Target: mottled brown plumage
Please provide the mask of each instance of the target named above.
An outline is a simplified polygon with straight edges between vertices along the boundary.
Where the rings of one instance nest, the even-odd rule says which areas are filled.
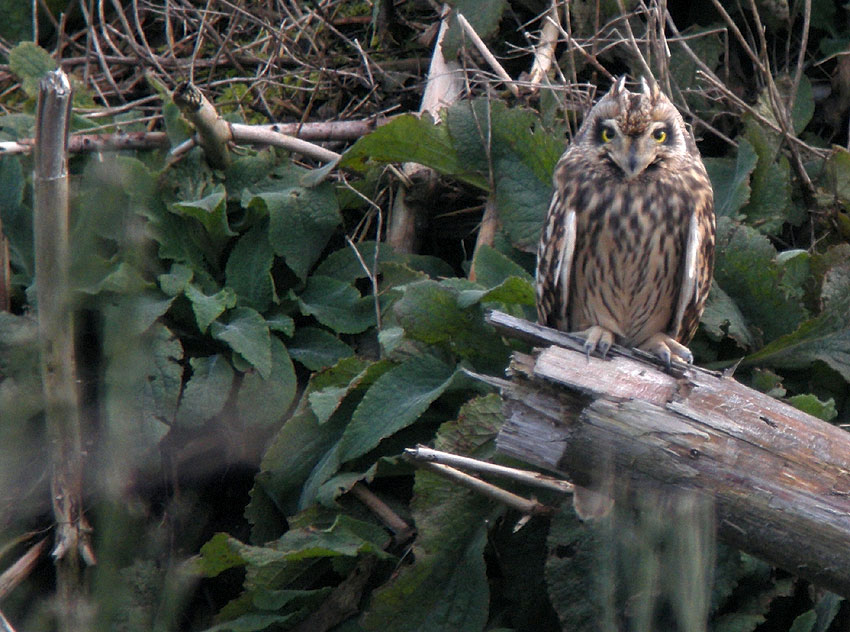
[[[640,93],[627,90],[623,78],[590,110],[572,143],[556,166],[553,178],[555,188],[538,250],[537,281],[537,308],[540,322],[565,331],[583,333],[588,354],[596,348],[605,354],[613,342],[650,351],[669,363],[672,356],[693,361],[686,346],[695,333],[711,283],[713,266],[715,225],[711,185],[693,139],[679,112],[654,82],[643,81]]]

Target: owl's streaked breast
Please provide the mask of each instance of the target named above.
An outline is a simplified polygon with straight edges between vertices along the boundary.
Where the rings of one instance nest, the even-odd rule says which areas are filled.
[[[615,170],[585,164],[580,153],[575,160],[566,159],[559,167],[583,175],[575,180],[571,191],[565,191],[567,206],[577,210],[576,246],[570,285],[576,291],[568,312],[569,330],[582,330],[594,325],[602,325],[617,335],[621,345],[638,346],[655,333],[666,330],[675,309],[681,273],[680,261],[684,255],[688,217],[692,210],[677,193],[685,183],[670,170],[651,169],[631,182],[625,182]]]

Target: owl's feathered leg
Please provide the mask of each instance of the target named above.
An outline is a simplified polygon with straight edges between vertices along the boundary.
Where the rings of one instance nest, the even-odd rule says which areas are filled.
[[[656,333],[638,347],[639,348],[650,352],[659,357],[669,368],[673,357],[676,357],[688,364],[693,363],[693,356],[689,349],[665,333]]]
[[[607,354],[614,341],[614,334],[610,330],[598,325],[595,325],[583,331],[575,332],[576,335],[585,337],[584,349],[588,359],[594,350],[598,350],[604,359]]]

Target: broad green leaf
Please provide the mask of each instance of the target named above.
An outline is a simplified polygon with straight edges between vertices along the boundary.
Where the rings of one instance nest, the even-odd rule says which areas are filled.
[[[176,296],[183,293],[187,288],[193,277],[193,271],[185,265],[176,263],[171,266],[170,272],[159,275],[158,279],[160,287],[165,294],[169,296]]]
[[[824,309],[820,315],[804,322],[793,332],[781,337],[769,344],[759,351],[745,358],[744,363],[786,368],[803,368],[818,360],[823,362],[842,375],[846,381],[850,381],[850,264],[842,262],[830,269],[824,276],[821,293]]]
[[[225,358],[217,354],[212,356],[191,358],[189,362],[192,369],[192,374],[183,391],[174,422],[179,426],[185,428],[197,427],[203,424],[221,411],[230,394],[234,376],[233,370]]]
[[[483,551],[487,529],[487,519],[493,517],[494,509],[491,503],[480,495],[460,487],[430,472],[419,470],[416,474],[412,507],[418,535],[413,546],[414,560],[412,566],[402,567],[387,584],[376,590],[362,621],[366,630],[445,631],[481,630],[487,621],[489,594]],[[441,426],[435,445],[439,449],[483,457],[490,453],[501,421],[501,400],[496,394],[472,400],[462,407],[457,419]]]
[[[461,291],[458,297],[458,306],[462,308],[468,307],[476,303],[502,303],[510,305],[520,305],[535,306],[535,296],[534,289],[530,282],[524,278],[510,277],[500,284],[488,290],[471,290]]]
[[[476,170],[489,180],[492,174],[493,194],[502,228],[517,248],[530,251],[536,247],[546,210],[551,198],[551,175],[563,147],[548,133],[540,129],[534,114],[528,110],[506,108],[503,103],[482,99],[470,102],[464,101],[450,108],[446,115],[446,122],[462,163]]]
[[[507,0],[451,0],[447,3],[454,8],[454,12],[462,13],[478,35],[485,40],[496,33],[503,13],[507,6]],[[446,59],[453,60],[457,57],[458,50],[465,42],[467,47],[472,46],[468,36],[463,32],[453,12],[450,18],[450,28],[442,43],[442,51]]]
[[[302,280],[306,278],[311,267],[319,257],[341,220],[333,188],[326,183],[309,189],[298,184],[298,172],[286,171],[274,190],[268,190],[251,194],[243,193],[243,203],[248,209],[260,210],[269,216],[268,240],[277,255],[282,256],[288,267]]]
[[[297,511],[297,502],[303,485],[316,465],[338,441],[349,419],[341,415],[332,416],[328,422],[320,425],[309,403],[309,395],[314,391],[332,387],[345,387],[367,367],[368,363],[353,356],[340,361],[338,365],[324,372],[313,374],[295,412],[284,424],[271,442],[261,462],[260,472],[257,476],[251,503],[246,511],[252,517],[255,524],[266,518],[257,514],[257,505],[265,505],[265,498],[269,499],[287,516]]]
[[[244,376],[237,395],[236,406],[240,417],[246,426],[268,426],[280,420],[289,408],[296,394],[297,380],[293,366],[286,349],[278,337],[271,336],[271,354],[272,360],[271,373],[267,379],[262,377],[258,372],[251,372]]]
[[[750,179],[757,162],[758,158],[752,146],[744,137],[740,137],[736,160],[725,158],[703,158],[704,162],[712,183],[714,198],[715,212],[718,217],[736,217],[740,209],[749,201],[750,193]]]
[[[533,277],[521,266],[491,246],[481,245],[476,251],[473,261],[476,275],[475,281],[486,287],[495,287],[511,277],[518,277],[530,283],[534,281]]]
[[[823,401],[814,395],[810,394],[799,394],[788,398],[787,401],[796,408],[825,421],[832,421],[838,414],[833,397]]]
[[[772,131],[765,128],[753,118],[745,117],[746,138],[752,145],[758,157],[756,165],[751,177],[751,192],[749,202],[741,209],[741,213],[746,216],[746,222],[766,234],[777,234],[785,221],[797,224],[804,218],[792,207],[790,165],[786,157],[779,153],[780,145],[779,139]]]
[[[340,463],[362,456],[377,446],[381,440],[414,422],[451,384],[456,368],[447,365],[429,355],[422,355],[410,359],[384,374],[370,387],[357,407],[340,440],[338,458]]]
[[[815,110],[815,106],[811,82],[805,74],[800,75],[800,81],[797,92],[792,113],[792,123],[795,134],[800,135],[811,120]]]
[[[309,394],[309,403],[320,425],[328,420],[336,411],[344,398],[355,389],[365,387],[371,384],[393,366],[387,361],[382,359],[367,366],[350,380],[347,384],[335,384],[322,388],[318,388]]]
[[[280,629],[279,625],[284,625],[291,619],[295,618],[299,613],[292,613],[284,615],[256,613],[250,613],[241,616],[233,620],[222,622],[208,628],[203,632],[258,632],[271,629],[275,630]]]
[[[14,445],[14,441],[6,434],[15,432],[15,428],[26,429],[25,422],[43,409],[43,390],[42,385],[37,321],[27,316],[19,316],[6,312],[0,312],[0,420],[0,439],[5,439],[4,445]],[[4,474],[6,464],[0,463],[0,477]],[[12,460],[12,456],[4,452],[4,459]],[[22,437],[24,443],[32,443]]]
[[[259,224],[239,238],[229,256],[225,267],[226,285],[235,291],[240,305],[253,308],[260,312],[265,312],[276,298],[271,271],[274,258],[274,253],[268,241],[267,226]]]
[[[802,303],[802,288],[796,284],[797,276],[793,274],[794,282],[789,283],[785,276],[785,268],[776,261],[777,252],[768,239],[750,227],[738,224],[727,218],[719,218],[717,229],[717,259],[715,269],[715,281],[735,303],[747,320],[748,327],[761,329],[765,341],[770,341],[795,330],[807,315]]]
[[[217,186],[212,192],[198,200],[177,202],[171,205],[171,211],[175,214],[193,218],[202,225],[216,246],[221,246],[231,237],[237,235],[229,228],[226,209],[226,194],[223,186]]]
[[[367,273],[360,260],[361,258],[371,272],[374,266],[376,245],[374,241],[364,241],[356,244],[357,254],[350,244],[330,254],[318,265],[314,272],[315,276],[326,276],[349,282],[366,277]],[[378,257],[379,272],[383,272],[387,264],[396,265],[404,265],[413,270],[423,272],[433,278],[453,275],[453,270],[447,263],[438,257],[423,255],[395,253],[390,245],[381,242]]]
[[[292,337],[295,333],[295,323],[292,317],[281,313],[274,313],[270,314],[266,314],[266,321],[271,331],[276,331],[281,333],[287,337]]]
[[[793,622],[788,632],[813,632],[817,619],[817,614],[813,608],[796,617]]]
[[[426,116],[420,118],[411,114],[398,117],[361,138],[344,153],[339,167],[365,171],[369,161],[382,162],[415,162],[432,168],[445,175],[452,175],[481,188],[486,188],[486,179],[468,169],[459,162],[456,148],[449,136],[445,125],[437,125]]]
[[[237,296],[231,288],[226,287],[210,297],[205,295],[193,282],[185,287],[185,295],[189,299],[199,330],[205,334],[209,326],[215,320],[227,309],[234,307],[237,301]]]
[[[850,204],[850,152],[843,148],[834,148],[832,155],[827,159],[825,173],[826,194],[830,197],[833,197],[845,205]]]
[[[3,233],[8,241],[11,257],[11,263],[22,271],[21,284],[29,285],[34,271],[33,246],[33,216],[31,210],[22,205],[26,180],[20,158],[13,156],[0,156],[0,223]]]
[[[245,565],[257,567],[277,566],[312,558],[354,557],[366,553],[385,558],[391,557],[383,551],[382,546],[388,538],[386,532],[379,526],[342,515],[327,529],[294,528],[266,546],[256,546],[245,544],[226,534],[220,532],[200,548],[199,570],[209,577],[213,577],[230,568]]]
[[[58,68],[57,62],[51,57],[49,53],[33,42],[21,42],[9,52],[9,68],[21,81],[25,92],[31,99],[38,96],[40,80],[49,72]]]
[[[360,292],[349,283],[332,278],[314,275],[309,278],[306,287],[298,298],[302,313],[313,316],[321,323],[340,333],[361,333],[376,323],[374,300],[370,297],[361,297]]]
[[[263,378],[268,379],[271,373],[272,366],[270,333],[267,324],[261,315],[253,309],[242,307],[238,307],[231,312],[227,324],[216,320],[212,325],[211,332],[214,337],[226,343],[247,362],[254,366]]]
[[[341,359],[351,356],[355,353],[348,345],[326,330],[314,327],[300,327],[295,332],[293,338],[288,347],[290,356],[312,371],[318,371],[334,365]]]
[[[725,335],[732,339],[743,349],[752,349],[755,345],[755,339],[749,329],[745,318],[736,304],[720,287],[717,283],[714,283],[707,298],[705,309],[701,317],[701,322],[709,336],[715,340],[721,340]]]
[[[458,303],[460,292],[448,284],[427,280],[413,283],[406,287],[402,298],[395,304],[394,311],[408,338],[431,344],[439,344],[459,355],[482,365],[482,369],[504,367],[508,354],[508,349],[497,335],[483,322],[483,311],[478,304],[462,309]]]
[[[104,330],[107,334],[105,345],[106,360],[104,409],[107,421],[106,428],[110,449],[122,459],[122,468],[132,467],[137,459],[156,449],[158,442],[169,430],[168,423],[174,419],[181,391],[183,350],[181,342],[169,329],[156,323],[142,336],[126,326],[130,309],[125,307],[106,309]]]

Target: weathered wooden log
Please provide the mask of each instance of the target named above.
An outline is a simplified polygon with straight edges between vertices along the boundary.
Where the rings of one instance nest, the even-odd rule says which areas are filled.
[[[603,474],[615,491],[618,487],[649,486],[664,490],[693,492],[714,502],[718,538],[841,595],[850,598],[850,433],[717,373],[677,363],[669,370],[639,353],[615,347],[606,359],[586,356],[574,337],[493,311],[487,320],[504,334],[546,347],[531,355],[515,353],[511,367],[511,379],[501,383],[506,423],[498,438],[499,452],[559,473],[580,485],[593,485]]]

